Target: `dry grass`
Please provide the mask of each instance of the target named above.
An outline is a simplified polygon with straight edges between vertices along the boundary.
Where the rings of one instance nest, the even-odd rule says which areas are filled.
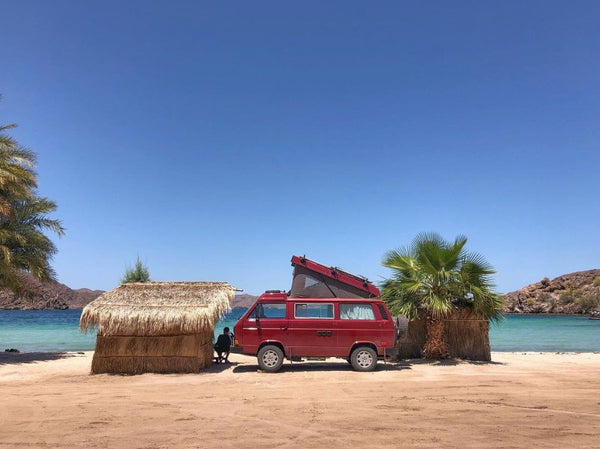
[[[92,373],[142,374],[146,372],[165,373],[198,372],[213,362],[213,336],[215,322],[226,312],[230,310],[230,301],[234,295],[234,288],[225,282],[149,282],[145,283],[128,283],[104,294],[84,308],[80,321],[80,329],[85,332],[92,327],[98,327],[98,333],[92,365]]]
[[[426,339],[426,319],[416,319],[418,320],[409,321],[406,333],[399,343],[399,353],[398,355],[400,359],[405,359],[420,358],[422,349],[423,349]]]
[[[454,312],[445,322],[445,331],[449,349],[449,353],[451,357],[479,361],[491,361],[491,354],[489,340],[489,321],[476,315],[469,310],[463,309]]]
[[[133,375],[147,373],[198,373],[212,363],[212,346],[211,348],[211,355],[206,359],[202,359],[190,357],[98,357],[94,356],[92,363],[92,374],[101,374],[105,373],[116,374],[126,374]]]
[[[213,363],[213,334],[212,329],[201,334],[170,336],[98,336],[92,364],[92,374],[104,373],[139,374],[147,372],[162,373],[196,373]]]
[[[89,328],[98,327],[98,335],[104,336],[117,335],[156,336],[191,334],[200,334],[209,328],[213,328],[215,323],[222,315],[230,310],[230,301],[234,296],[234,288],[225,282],[149,282],[124,284],[104,294],[86,306],[81,314],[80,329],[85,333]]]
[[[467,309],[456,310],[444,320],[445,333],[450,357],[469,360],[490,361],[491,357],[489,339],[489,321],[476,315]],[[404,359],[421,357],[427,334],[425,319],[409,321],[407,333],[400,342],[399,358]]]

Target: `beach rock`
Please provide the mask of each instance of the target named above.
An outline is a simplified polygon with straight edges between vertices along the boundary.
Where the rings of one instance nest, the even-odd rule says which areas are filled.
[[[552,280],[547,278],[516,291],[505,294],[505,311],[509,313],[542,313],[565,314],[591,314],[600,309],[600,269],[594,269],[562,275]]]
[[[104,292],[104,291],[84,289],[74,290],[61,283],[55,282],[42,282],[30,275],[26,275],[28,285],[32,293],[25,295],[16,295],[11,291],[7,289],[0,289],[0,309],[19,310],[62,309],[75,309],[82,308],[87,304]]]

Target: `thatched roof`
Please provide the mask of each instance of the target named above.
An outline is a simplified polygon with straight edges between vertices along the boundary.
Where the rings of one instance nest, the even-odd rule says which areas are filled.
[[[147,336],[193,334],[203,332],[208,328],[212,328],[219,317],[230,310],[230,302],[234,295],[235,289],[226,282],[146,282],[124,284],[102,295],[84,308],[80,320],[80,329],[84,332],[93,327],[98,327],[99,335],[142,335]]]

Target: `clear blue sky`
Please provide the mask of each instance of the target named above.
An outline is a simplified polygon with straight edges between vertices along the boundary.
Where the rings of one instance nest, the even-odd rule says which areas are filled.
[[[0,123],[18,122],[13,136],[39,154],[39,193],[58,202],[57,214],[68,231],[53,262],[60,281],[72,287],[111,289],[139,254],[156,280],[225,280],[250,293],[290,286],[290,255],[300,254],[379,280],[389,273],[379,264],[386,251],[407,244],[421,231],[437,231],[449,240],[462,233],[469,237],[468,249],[481,253],[496,267],[498,290],[507,292],[543,278],[600,266],[600,3],[596,1],[412,2],[290,2],[102,1],[1,1]]]

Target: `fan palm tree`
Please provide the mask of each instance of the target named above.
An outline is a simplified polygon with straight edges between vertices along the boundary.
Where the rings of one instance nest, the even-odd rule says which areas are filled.
[[[467,241],[467,237],[459,236],[452,242],[448,242],[436,233],[424,233],[416,236],[410,247],[391,251],[385,255],[383,265],[393,270],[393,276],[382,283],[382,299],[387,302],[392,312],[405,315],[409,319],[426,318],[427,334],[423,355],[427,358],[448,358],[448,347],[445,336],[443,319],[449,315],[454,308],[468,308],[478,315],[493,320],[499,319],[502,315],[503,303],[499,295],[494,292],[491,277],[495,272],[482,256],[467,252],[464,248]]]

